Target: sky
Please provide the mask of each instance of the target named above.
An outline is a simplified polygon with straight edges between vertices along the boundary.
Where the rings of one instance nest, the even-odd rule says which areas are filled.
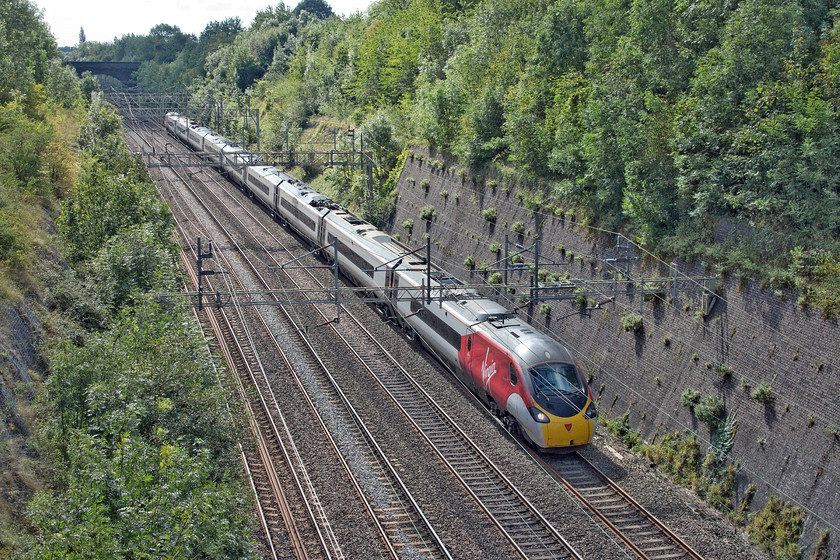
[[[43,18],[55,37],[59,47],[77,45],[81,27],[88,41],[109,42],[128,34],[145,35],[157,24],[163,23],[179,27],[182,32],[199,35],[209,22],[238,16],[245,28],[249,27],[257,11],[279,4],[281,0],[236,0],[232,1],[214,0],[31,0],[43,14]],[[349,15],[358,11],[366,11],[372,0],[326,0],[338,15]],[[300,0],[286,0],[285,4],[292,9]]]

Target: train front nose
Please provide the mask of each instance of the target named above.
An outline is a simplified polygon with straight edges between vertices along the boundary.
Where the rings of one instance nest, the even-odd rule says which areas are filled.
[[[590,442],[592,438],[594,427],[594,422],[582,417],[567,418],[563,419],[559,418],[552,419],[550,423],[543,425],[543,434],[547,448],[576,446],[586,444]]]
[[[588,407],[583,411],[572,417],[560,417],[548,414],[550,421],[541,425],[546,448],[566,447],[584,445],[590,442],[594,433],[595,405],[590,402]]]

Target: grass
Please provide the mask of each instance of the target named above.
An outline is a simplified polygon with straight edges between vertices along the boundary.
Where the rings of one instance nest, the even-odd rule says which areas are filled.
[[[751,540],[766,550],[777,560],[794,560],[800,558],[801,552],[798,543],[802,533],[803,523],[803,517],[801,509],[786,502],[775,496],[771,495],[762,511],[753,516],[747,527]]]

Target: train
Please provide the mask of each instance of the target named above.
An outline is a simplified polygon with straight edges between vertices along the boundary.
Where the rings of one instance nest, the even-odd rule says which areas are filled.
[[[590,388],[576,359],[560,342],[518,319],[517,314],[429,262],[424,256],[277,167],[267,165],[235,143],[175,112],[165,114],[164,124],[169,133],[194,151],[201,152],[269,213],[315,248],[331,265],[336,258],[340,272],[353,283],[375,295],[381,308],[413,339],[427,347],[477,395],[513,435],[520,436],[542,451],[567,450],[587,445],[594,435],[597,412]]]

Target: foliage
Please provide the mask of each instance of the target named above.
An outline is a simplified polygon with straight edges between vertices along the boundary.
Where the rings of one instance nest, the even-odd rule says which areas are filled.
[[[801,246],[792,250],[793,262],[792,266],[797,278],[796,282],[803,295],[804,300],[810,304],[821,309],[825,318],[840,316],[840,256],[831,253],[823,249],[804,250]]]
[[[486,209],[482,212],[482,216],[484,220],[489,221],[487,222],[495,223],[497,218],[497,211],[495,207],[490,208]]]
[[[36,84],[50,84],[50,76],[53,69],[52,62],[58,55],[56,44],[36,5],[28,0],[4,0],[0,5],[0,106],[7,104],[18,96],[31,96]]]
[[[434,207],[430,205],[425,205],[420,210],[420,218],[424,220],[431,221],[436,216],[436,212]]]
[[[768,383],[761,382],[751,391],[750,396],[753,399],[761,403],[769,403],[775,398],[772,389]]]
[[[168,311],[145,300],[122,316],[110,331],[90,339],[81,348],[64,343],[51,352],[52,374],[45,386],[45,449],[56,465],[57,479],[54,488],[41,491],[29,506],[30,519],[39,530],[34,543],[36,557],[54,557],[84,551],[83,556],[106,558],[179,550],[186,556],[217,558],[248,556],[250,528],[243,491],[236,473],[235,430],[231,427],[212,363],[195,359],[206,354],[204,339],[181,310]]]
[[[680,397],[680,404],[685,407],[690,407],[692,408],[700,402],[700,395],[699,391],[691,388],[686,388],[683,392]]]
[[[636,334],[642,331],[644,324],[644,320],[642,316],[634,313],[624,313],[621,318],[621,325],[624,331]]]
[[[73,259],[84,260],[94,255],[113,237],[127,228],[147,223],[149,233],[160,243],[165,243],[169,238],[170,217],[164,204],[158,200],[155,190],[150,183],[144,166],[130,155],[121,137],[121,123],[114,109],[93,101],[87,119],[80,132],[80,144],[88,156],[76,189],[68,196],[63,205],[63,212],[58,222],[59,230],[70,245]]]
[[[799,507],[787,503],[775,496],[771,495],[762,511],[753,516],[747,527],[751,539],[768,551],[778,560],[794,560],[800,557],[801,551],[797,545],[803,529],[803,516]]]
[[[699,421],[706,423],[713,429],[717,427],[722,418],[725,411],[725,406],[722,400],[714,394],[706,397],[703,401],[695,405],[694,410],[696,416]]]

